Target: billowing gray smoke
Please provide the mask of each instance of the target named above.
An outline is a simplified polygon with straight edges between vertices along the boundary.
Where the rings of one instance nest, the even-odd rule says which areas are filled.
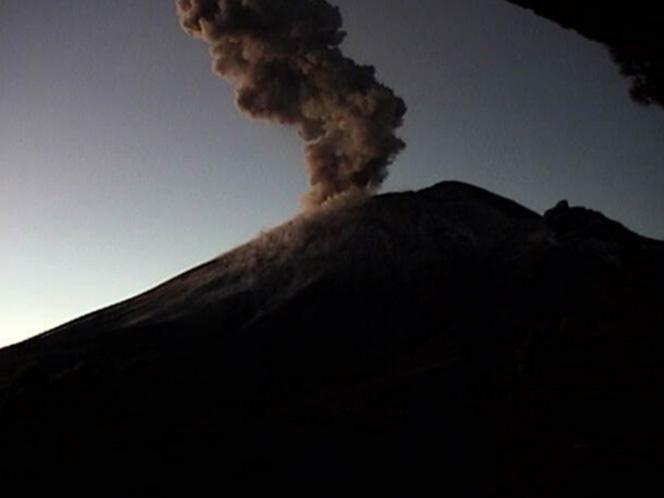
[[[177,0],[177,10],[180,24],[187,33],[210,44],[214,72],[236,85],[238,107],[252,117],[294,126],[306,143],[305,152],[311,187],[304,200],[305,205],[318,205],[342,192],[374,192],[386,177],[387,167],[405,144],[393,132],[401,125],[406,109],[404,101],[375,79],[373,66],[360,66],[342,54],[338,47],[345,35],[339,10],[323,0]]]

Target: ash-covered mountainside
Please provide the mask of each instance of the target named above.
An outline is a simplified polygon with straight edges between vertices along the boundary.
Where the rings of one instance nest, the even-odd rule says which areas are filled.
[[[83,490],[99,495],[176,496],[202,488],[222,489],[232,482],[272,487],[306,481],[328,482],[363,481],[377,487],[406,484],[411,493],[424,484],[457,496],[595,496],[599,490],[634,489],[653,477],[662,440],[661,417],[664,304],[664,244],[635,234],[597,212],[561,203],[541,216],[505,198],[464,183],[445,182],[421,191],[391,194],[325,207],[305,214],[146,293],[0,351],[0,483],[26,491]]]

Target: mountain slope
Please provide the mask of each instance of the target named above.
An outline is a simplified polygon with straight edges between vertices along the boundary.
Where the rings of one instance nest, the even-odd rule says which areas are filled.
[[[664,244],[638,236],[596,212],[563,204],[541,216],[505,198],[460,182],[445,182],[421,191],[386,195],[329,207],[297,218],[142,295],[87,316],[0,352],[0,445],[4,451],[0,480],[24,487],[86,486],[98,493],[123,493],[130,484],[142,495],[172,495],[223,482],[265,483],[354,479],[387,485],[439,482],[443,490],[499,496],[590,496],[599,489],[645,481],[658,447],[662,338],[664,319]]]

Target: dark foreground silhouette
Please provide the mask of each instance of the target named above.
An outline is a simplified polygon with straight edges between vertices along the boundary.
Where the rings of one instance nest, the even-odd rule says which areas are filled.
[[[452,496],[599,496],[609,491],[635,493],[660,473],[663,328],[664,322],[664,243],[638,236],[596,212],[563,204],[541,216],[511,201],[467,184],[448,182],[414,193],[388,194],[306,215],[148,292],[0,352],[0,481],[3,490],[20,489],[26,497],[35,492],[120,496],[198,496],[211,493],[239,496],[235,484],[319,497],[342,485],[346,497],[368,488],[372,496],[388,487],[395,496],[425,496],[421,490]]]
[[[549,19],[566,28],[572,29],[588,39],[601,43],[608,47],[614,60],[620,67],[621,74],[632,79],[631,95],[635,100],[644,104],[656,104],[664,107],[664,39],[661,28],[664,23],[664,15],[656,2],[649,0],[616,0],[612,1],[588,0],[507,0],[513,3],[532,10],[539,15]]]

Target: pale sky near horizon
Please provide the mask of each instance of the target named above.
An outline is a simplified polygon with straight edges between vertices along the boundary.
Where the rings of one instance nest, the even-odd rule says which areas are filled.
[[[212,75],[206,47],[179,30],[172,1],[0,0],[0,346],[10,344],[145,290],[239,244],[296,214],[306,185],[299,140],[290,129],[246,120],[234,107],[232,87]],[[400,134],[408,144],[391,169],[384,191],[422,188],[442,180],[455,179],[479,185],[542,212],[561,199],[597,209],[642,234],[664,240],[664,109],[633,104],[628,95],[629,81],[621,77],[605,48],[502,0],[333,0],[341,9],[348,35],[343,47],[358,62],[376,65],[378,78],[404,98],[409,108]]]

